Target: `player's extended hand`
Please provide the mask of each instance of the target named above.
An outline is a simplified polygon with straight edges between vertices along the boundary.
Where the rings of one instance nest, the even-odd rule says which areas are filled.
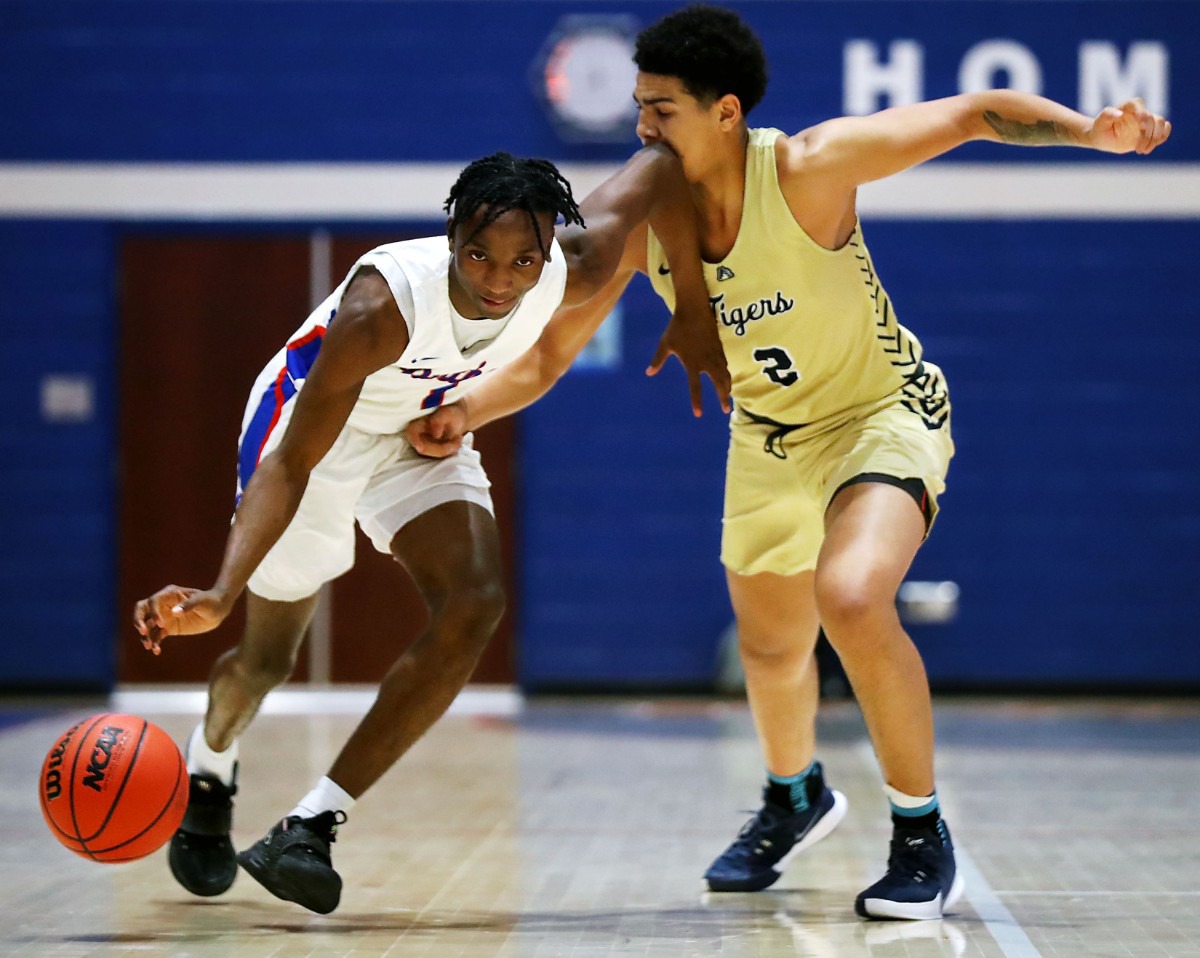
[[[703,308],[683,311],[678,310],[672,316],[659,342],[655,355],[646,371],[647,375],[657,375],[670,355],[675,355],[686,371],[693,414],[698,417],[702,415],[701,373],[709,377],[717,394],[722,409],[726,414],[731,411],[730,397],[731,381],[714,314],[706,301]]]
[[[157,656],[161,653],[161,645],[166,636],[204,633],[215,628],[228,616],[231,607],[219,594],[212,591],[170,585],[161,589],[152,596],[136,603],[134,613],[134,626],[142,637],[143,646]]]
[[[1107,107],[1098,114],[1088,134],[1091,146],[1104,152],[1149,154],[1168,138],[1172,128],[1170,122],[1163,117],[1149,111],[1140,98],[1134,98],[1117,107]]]
[[[405,436],[410,445],[421,455],[434,458],[444,458],[456,453],[461,446],[466,430],[467,415],[465,404],[461,401],[438,407],[433,413],[409,423],[405,429]]]

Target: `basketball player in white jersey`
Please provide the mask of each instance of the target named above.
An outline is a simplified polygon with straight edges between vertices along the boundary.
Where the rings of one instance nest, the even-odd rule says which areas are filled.
[[[855,690],[882,770],[894,825],[886,875],[857,896],[854,909],[864,918],[939,918],[963,890],[934,784],[932,708],[923,663],[898,619],[894,597],[934,517],[951,455],[949,398],[943,377],[897,318],[863,241],[855,204],[857,186],[919,164],[972,139],[1031,145],[1072,145],[1116,153],[1150,153],[1168,137],[1171,125],[1135,100],[1091,118],[1039,97],[1004,90],[965,95],[822,123],[795,135],[747,127],[746,116],[766,91],[766,63],[759,40],[735,13],[701,4],[672,13],[640,34],[636,46],[638,133],[644,144],[665,144],[679,156],[690,188],[707,282],[730,371],[734,404],[727,469],[722,549],[752,712],[768,772],[762,808],[704,875],[712,891],[756,891],[776,882],[788,858],[831,832],[845,812],[845,798],[827,786],[814,753],[818,688],[813,649],[822,625]],[[460,434],[532,402],[566,367],[603,315],[549,326],[531,355],[466,400],[409,425],[410,441],[428,454],[454,450]],[[665,303],[672,304],[674,258],[668,270],[652,225],[630,235],[623,264],[596,303],[615,298],[634,270],[646,273]]]
[[[215,629],[247,590],[247,624],[241,643],[218,659],[211,674],[206,718],[187,742],[190,806],[168,853],[171,870],[183,887],[198,895],[219,895],[233,883],[239,863],[273,894],[323,914],[335,909],[343,885],[330,860],[330,842],[356,801],[441,715],[466,683],[504,608],[500,551],[487,478],[469,440],[448,458],[422,458],[402,438],[407,422],[468,392],[534,343],[558,307],[578,305],[606,284],[623,252],[627,231],[648,216],[671,233],[664,217],[687,207],[677,159],[664,148],[644,149],[577,207],[568,184],[550,162],[496,154],[469,164],[449,193],[447,236],[393,243],[367,252],[261,373],[246,406],[239,449],[239,502],[220,571],[209,590],[168,586],[136,605],[134,621],[146,647],[157,655],[165,638]],[[230,838],[238,739],[269,690],[288,678],[322,586],[353,565],[355,520],[379,550],[394,556],[410,573],[430,610],[430,626],[385,676],[374,703],[325,776],[260,842],[235,857]],[[727,382],[700,271],[694,268],[691,304],[700,350],[679,347],[685,366]],[[679,230],[688,240],[689,262],[695,264],[690,218]],[[554,230],[559,215],[565,220],[561,244]]]

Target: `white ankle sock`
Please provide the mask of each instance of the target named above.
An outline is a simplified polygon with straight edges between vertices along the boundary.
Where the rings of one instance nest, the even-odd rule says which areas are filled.
[[[211,749],[205,739],[203,722],[195,728],[188,741],[186,752],[186,761],[189,774],[206,774],[216,776],[225,786],[231,786],[234,780],[235,768],[238,757],[238,744],[236,740],[226,751],[218,752]]]
[[[330,778],[326,776],[320,779],[309,793],[301,799],[298,805],[287,815],[310,818],[327,811],[337,811],[350,812],[356,801]]]

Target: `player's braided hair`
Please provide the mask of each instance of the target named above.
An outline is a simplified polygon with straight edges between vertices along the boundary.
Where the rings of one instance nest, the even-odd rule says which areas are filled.
[[[470,163],[462,172],[451,190],[443,208],[450,214],[450,230],[467,221],[480,209],[486,207],[484,215],[464,242],[468,242],[476,235],[508,210],[521,209],[528,213],[540,247],[544,252],[549,250],[548,238],[543,237],[536,213],[551,213],[556,219],[560,214],[567,224],[585,225],[569,183],[552,162],[542,159],[516,157],[506,152],[498,152]]]
[[[677,77],[688,92],[707,106],[726,94],[733,93],[739,100],[745,116],[762,100],[766,90],[768,74],[766,59],[760,40],[750,27],[734,11],[703,3],[692,5],[667,15],[641,32],[636,39],[634,61],[640,72]]]

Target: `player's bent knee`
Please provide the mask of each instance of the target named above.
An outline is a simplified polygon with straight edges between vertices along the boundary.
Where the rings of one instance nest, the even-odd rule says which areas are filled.
[[[498,581],[488,581],[461,585],[449,591],[441,602],[435,604],[433,615],[435,631],[452,636],[461,636],[464,641],[485,643],[494,631],[506,609],[507,599],[503,585]]]
[[[866,626],[895,618],[894,597],[874,588],[865,580],[822,580],[819,576],[816,585],[816,600],[821,621],[832,639],[833,634],[853,634]]]
[[[813,652],[811,642],[800,641],[802,637],[787,633],[767,636],[763,635],[753,636],[739,632],[738,639],[739,654],[744,661],[770,666],[793,659],[804,659]]]

